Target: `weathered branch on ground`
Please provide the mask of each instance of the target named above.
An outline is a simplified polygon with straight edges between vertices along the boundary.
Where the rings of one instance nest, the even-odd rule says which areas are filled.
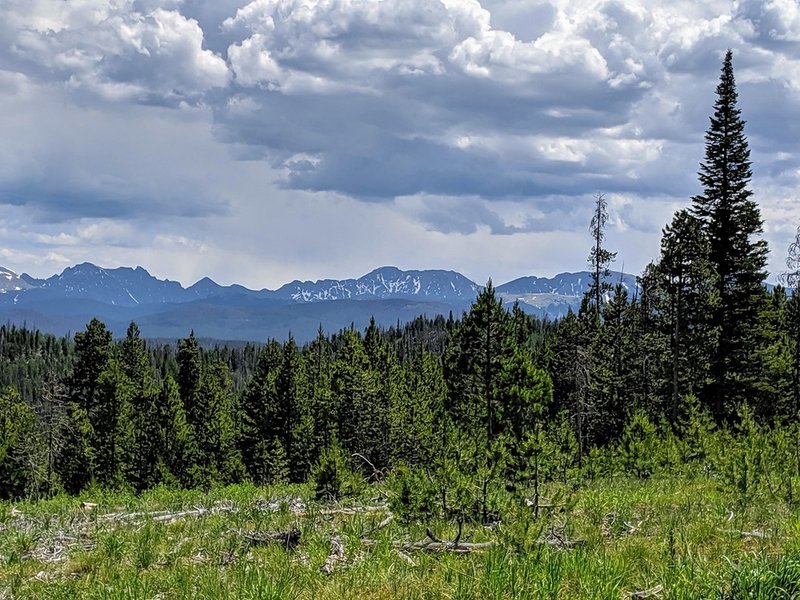
[[[648,519],[640,519],[636,525],[634,525],[630,522],[626,521],[622,521],[627,528],[628,530],[628,535],[633,535],[640,531],[642,526]]]
[[[417,567],[416,563],[412,557],[406,553],[399,549],[394,549],[394,551],[398,556],[412,567]]]
[[[664,589],[662,585],[658,585],[654,587],[646,590],[631,592],[624,595],[632,600],[644,600],[648,598],[656,597],[661,595]]]
[[[473,552],[479,552],[488,550],[496,544],[496,541],[479,542],[475,543],[461,542],[456,545],[452,542],[445,542],[441,541],[437,542],[423,540],[423,541],[411,543],[393,543],[392,545],[397,549],[404,551],[448,552],[459,554],[469,554]]]
[[[331,548],[329,556],[326,559],[324,564],[320,568],[321,572],[326,575],[332,575],[338,565],[346,563],[346,557],[344,549],[344,545],[340,536],[338,534],[331,537]]]
[[[560,550],[569,550],[579,548],[586,545],[586,540],[580,539],[570,540],[562,528],[550,527],[543,539],[538,540],[540,544],[544,544]]]
[[[394,518],[393,514],[389,513],[389,515],[379,523],[365,533],[369,535],[373,533],[386,527],[393,522]]]
[[[461,542],[463,522],[459,519],[459,530],[454,540],[449,542],[441,539],[432,532],[430,528],[426,528],[426,533],[427,539],[416,542],[406,542],[394,541],[390,543],[392,547],[403,559],[410,558],[404,553],[421,551],[428,552],[446,552],[460,554],[469,554],[473,552],[479,552],[487,550],[496,544],[496,541],[476,542]],[[380,542],[364,537],[361,541],[362,545],[369,546],[377,546]]]
[[[404,554],[407,552],[445,552],[459,554],[467,554],[486,551],[495,545],[496,541],[490,541],[473,543],[467,542],[459,542],[457,545],[452,542],[442,541],[422,540],[417,542],[404,542],[396,541],[390,542],[391,547],[399,554]],[[365,538],[361,540],[362,545],[372,547],[379,545],[379,541]],[[406,556],[400,556],[405,559]]]
[[[189,517],[197,517],[212,514],[225,514],[239,512],[232,503],[224,503],[220,502],[215,504],[210,507],[195,507],[189,510],[173,511],[134,512],[128,513],[122,512],[108,513],[98,516],[94,519],[98,522],[131,522],[135,523],[150,520],[156,522],[171,523]]]
[[[738,535],[745,538],[767,539],[771,537],[768,533],[760,530],[744,531],[735,530],[731,529],[724,529],[718,528],[719,532],[728,534],[733,535]]]
[[[552,510],[565,507],[567,505],[564,503],[559,503],[543,502],[539,501],[538,504],[538,509]],[[526,498],[525,503],[528,508],[533,508],[537,505],[537,501]]]
[[[259,546],[271,544],[278,544],[291,551],[299,545],[301,534],[301,530],[294,528],[287,531],[261,532],[246,532],[242,534],[242,538],[251,546]]]
[[[387,506],[363,506],[361,507],[346,507],[335,509],[324,509],[319,511],[318,514],[324,516],[337,515],[354,516],[352,515],[367,514],[382,513],[390,511]],[[302,516],[306,513],[299,513],[295,516]]]

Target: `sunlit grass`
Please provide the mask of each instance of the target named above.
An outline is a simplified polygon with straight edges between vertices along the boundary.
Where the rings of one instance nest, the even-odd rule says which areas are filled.
[[[532,520],[529,509],[509,506],[501,523],[491,528],[465,523],[462,541],[498,541],[489,551],[467,555],[417,552],[398,553],[392,543],[424,540],[426,526],[441,539],[453,540],[459,527],[451,522],[401,524],[396,521],[376,530],[386,513],[334,514],[312,501],[312,491],[303,486],[265,488],[243,485],[203,492],[156,489],[139,496],[91,490],[76,498],[61,496],[45,501],[0,504],[0,598],[310,598],[332,599],[435,598],[521,599],[526,598],[624,598],[635,592],[655,590],[658,598],[800,598],[800,514],[782,501],[762,501],[743,508],[711,479],[659,477],[644,481],[622,478],[602,479],[570,492],[573,500],[564,510],[544,511],[538,523]],[[301,532],[301,543],[292,551],[277,545],[250,546],[242,535],[247,532],[285,531],[297,527]],[[587,541],[582,547],[563,551],[540,542],[548,527],[558,527],[570,539]],[[329,576],[320,572],[337,534],[345,544],[346,561]],[[154,516],[114,519],[107,515],[188,511],[209,508],[203,515],[163,521]],[[350,500],[355,505],[372,505],[378,490],[372,488],[364,498]],[[306,508],[301,515],[292,510],[291,501],[299,496]],[[564,491],[550,487],[550,497]]]

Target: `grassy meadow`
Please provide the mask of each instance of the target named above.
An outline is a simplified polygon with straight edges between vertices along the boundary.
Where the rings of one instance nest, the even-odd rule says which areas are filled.
[[[138,497],[90,490],[78,498],[62,496],[41,502],[0,503],[0,598],[128,598],[132,599],[297,598],[587,598],[800,598],[800,514],[783,502],[760,499],[745,506],[706,478],[653,477],[649,479],[603,478],[576,490],[547,489],[545,493],[565,500],[543,510],[537,520],[526,506],[508,507],[506,520],[486,526],[464,524],[458,544],[494,542],[492,546],[467,553],[409,547],[409,543],[435,539],[452,542],[460,529],[456,522],[404,523],[388,519],[390,489],[371,485],[362,496],[337,504],[315,502],[309,486],[261,487],[242,485],[203,492],[156,489]],[[296,547],[261,539],[266,532],[286,532],[296,528],[301,534]]]

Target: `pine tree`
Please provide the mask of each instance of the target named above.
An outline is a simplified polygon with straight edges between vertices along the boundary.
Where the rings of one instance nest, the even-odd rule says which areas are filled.
[[[31,409],[22,401],[17,390],[13,388],[0,389],[0,498],[14,498],[23,495],[30,476],[30,471],[24,460],[25,456],[24,449],[27,438],[33,434],[35,426],[35,416]]]
[[[160,477],[159,470],[160,461],[164,451],[158,402],[158,391],[144,341],[140,336],[140,331],[136,323],[131,323],[120,347],[120,360],[122,369],[131,384],[131,393],[130,406],[132,426],[132,449],[127,480],[139,491],[153,487],[159,483]]]
[[[375,416],[373,402],[376,394],[377,384],[374,373],[370,368],[369,359],[365,352],[362,340],[356,331],[349,329],[342,334],[342,345],[337,354],[333,367],[331,387],[337,412],[337,427],[341,447],[347,452],[360,454],[372,461],[374,457],[374,437],[371,425]]]
[[[471,306],[470,310],[455,328],[445,355],[445,376],[448,386],[447,409],[454,419],[474,439],[477,449],[482,445],[487,450],[496,435],[501,433],[499,405],[502,401],[499,383],[499,376],[505,363],[514,353],[513,330],[510,316],[498,298],[490,280]]]
[[[109,486],[118,486],[125,482],[125,475],[130,472],[134,457],[134,425],[132,417],[132,401],[134,387],[130,379],[126,376],[120,363],[116,358],[112,358],[98,378],[97,404],[93,429],[94,434],[93,445],[96,461],[95,475],[98,483]]]
[[[732,63],[732,53],[729,49],[725,56],[713,114],[705,138],[705,161],[701,164],[699,178],[704,193],[694,197],[692,212],[698,218],[709,245],[709,259],[716,276],[717,304],[711,314],[711,326],[719,331],[719,338],[711,360],[711,380],[710,392],[713,398],[715,416],[719,419],[731,419],[736,405],[750,398],[758,377],[759,369],[753,354],[759,344],[759,318],[765,299],[764,280],[768,248],[766,242],[756,238],[762,231],[762,221],[758,206],[753,200],[749,185],[752,174],[749,149],[739,108]]]
[[[188,423],[177,383],[171,375],[167,375],[162,384],[157,403],[158,413],[159,444],[160,449],[157,466],[159,473],[159,480],[165,482],[175,481],[184,486],[191,486],[190,466],[197,457],[197,450],[192,429]]]
[[[390,439],[393,464],[403,462],[410,465],[428,466],[442,449],[442,438],[445,418],[444,405],[446,393],[446,386],[439,358],[423,350],[403,370],[403,381],[401,392],[395,396],[391,414]]]
[[[589,403],[589,387],[592,381],[591,357],[587,342],[585,329],[576,315],[570,310],[565,318],[560,321],[556,331],[551,363],[549,369],[554,381],[554,403],[557,410],[565,410],[572,422],[577,446],[577,459],[579,468],[583,466],[583,461],[587,448],[587,423],[592,412]]]
[[[313,462],[313,437],[314,429],[303,360],[294,338],[290,337],[284,345],[281,365],[277,375],[276,388],[278,407],[277,425],[278,429],[278,437],[285,452],[289,466],[289,480],[299,483],[306,481]]]
[[[275,469],[267,469],[266,465],[271,460],[268,454],[271,447],[270,442],[279,438],[281,434],[281,418],[278,401],[277,380],[283,361],[283,351],[279,342],[271,341],[261,349],[256,367],[241,396],[240,406],[242,415],[242,424],[239,442],[243,458],[249,477],[257,484],[271,483],[270,474]]]
[[[193,426],[197,420],[203,418],[203,415],[198,415],[195,407],[197,395],[203,370],[203,357],[197,341],[192,330],[188,338],[181,340],[178,344],[177,360],[178,366],[177,382],[189,423]]]
[[[369,411],[365,426],[365,433],[369,436],[372,455],[370,460],[378,471],[382,472],[390,466],[391,449],[390,440],[392,407],[396,405],[402,392],[402,380],[401,369],[396,356],[375,322],[373,317],[364,335],[364,348],[369,360],[371,377],[374,382],[373,410]]]
[[[716,339],[716,332],[709,323],[709,316],[713,310],[713,290],[715,286],[715,276],[710,264],[708,242],[701,229],[701,222],[683,209],[675,214],[671,223],[664,229],[661,244],[661,256],[657,271],[658,284],[665,296],[659,308],[663,331],[670,341],[667,360],[669,366],[671,395],[670,415],[673,424],[677,422],[680,399],[690,393],[698,395],[702,394],[708,372],[711,349]]]
[[[309,399],[314,425],[314,450],[313,454],[317,455],[325,448],[330,446],[333,438],[337,433],[337,421],[330,416],[335,414],[330,382],[333,360],[333,351],[329,340],[320,325],[317,337],[305,348],[304,355],[309,388]]]
[[[37,417],[36,434],[33,438],[35,447],[30,450],[37,455],[36,463],[39,467],[38,479],[35,486],[36,493],[49,496],[58,488],[58,480],[56,472],[56,462],[60,456],[64,441],[65,428],[67,424],[67,389],[56,373],[50,370],[44,380],[33,404],[33,409]]]
[[[638,293],[638,301],[636,305],[638,333],[633,341],[635,347],[634,351],[635,370],[639,375],[634,382],[633,390],[637,400],[634,404],[638,407],[654,407],[664,412],[663,407],[659,405],[663,397],[662,390],[666,389],[663,363],[662,359],[669,345],[669,338],[664,333],[661,323],[660,309],[665,305],[664,292],[661,282],[660,268],[654,263],[650,263],[645,268],[641,276],[637,277]]]
[[[70,384],[71,400],[76,403],[93,418],[97,405],[96,394],[100,375],[106,368],[112,353],[112,334],[100,320],[93,319],[86,325],[86,331],[75,333],[75,349],[76,359]]]
[[[602,443],[617,436],[623,429],[627,413],[632,410],[634,397],[631,391],[633,381],[639,377],[633,370],[635,364],[633,355],[637,333],[635,329],[635,309],[629,300],[627,290],[620,282],[614,288],[609,300],[602,312],[603,324],[600,335],[595,338],[596,371],[602,372],[595,374],[595,379],[602,382],[603,389],[596,403],[598,430],[602,431],[602,435],[594,437],[594,441]]]
[[[101,394],[100,377],[108,367],[112,354],[112,334],[100,320],[93,319],[86,325],[86,331],[75,333],[75,363],[69,386],[68,418],[59,470],[62,481],[68,492],[76,493],[98,476],[98,436],[108,429],[100,408],[102,399]]]

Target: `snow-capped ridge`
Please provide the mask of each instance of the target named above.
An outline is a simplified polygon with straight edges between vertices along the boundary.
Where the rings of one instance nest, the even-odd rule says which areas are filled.
[[[29,283],[10,269],[4,267],[0,267],[0,294],[4,294],[10,292],[15,292],[22,291],[32,286]]]
[[[393,266],[384,266],[376,269],[357,279],[305,281],[296,280],[279,288],[273,294],[278,298],[289,299],[296,302],[316,302],[332,300],[357,299],[383,299],[416,297],[431,298],[441,301],[471,301],[480,289],[478,285],[462,275],[453,271],[435,270],[413,270],[405,271]]]

